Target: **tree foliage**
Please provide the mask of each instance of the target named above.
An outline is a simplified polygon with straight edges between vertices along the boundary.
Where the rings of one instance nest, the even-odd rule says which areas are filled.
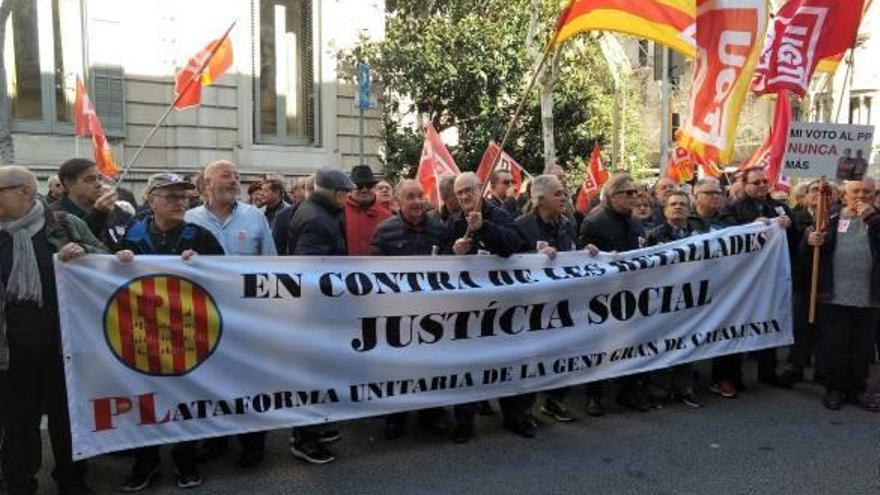
[[[529,0],[388,0],[387,4],[385,40],[374,42],[364,39],[352,50],[340,55],[342,66],[353,78],[355,62],[362,61],[371,65],[375,80],[384,86],[383,105],[386,173],[392,176],[413,174],[418,163],[423,140],[422,123],[431,122],[439,131],[454,126],[458,130],[459,144],[450,150],[462,171],[476,168],[489,140],[500,141],[525,88],[534,61],[528,59],[526,41],[529,18]],[[597,44],[587,36],[567,43],[563,49],[559,80],[555,89],[554,116],[558,162],[573,168],[588,156],[594,142],[610,143],[614,94],[614,84]],[[528,99],[522,116],[505,150],[534,174],[543,169],[539,99],[536,90]],[[640,135],[638,101],[634,90],[627,102],[629,135]],[[545,12],[542,18],[544,41],[548,38],[558,12],[555,2],[545,2]],[[635,165],[644,166],[644,149],[641,137],[628,140],[628,155],[635,157]]]

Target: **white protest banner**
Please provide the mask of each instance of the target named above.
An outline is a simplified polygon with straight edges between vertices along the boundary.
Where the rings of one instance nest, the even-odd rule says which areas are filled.
[[[816,178],[824,176],[829,179],[846,180],[859,180],[866,174],[871,156],[874,130],[873,126],[802,122],[791,122],[784,160],[784,168],[782,176]]]
[[[188,263],[171,256],[139,257],[128,265],[110,256],[90,256],[56,265],[74,453],[79,458],[141,446],[363,417],[485,399],[600,380],[733,353],[791,344],[791,285],[786,237],[776,225],[754,224],[716,232],[660,246],[619,254],[560,253],[552,262],[545,255],[387,258],[197,257]]]

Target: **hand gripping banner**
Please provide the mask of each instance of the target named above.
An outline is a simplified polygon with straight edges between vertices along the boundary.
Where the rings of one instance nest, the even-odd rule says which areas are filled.
[[[87,256],[69,263],[56,262],[66,377],[75,457],[79,459],[117,450],[224,435],[343,420],[493,398],[596,381],[729,354],[791,344],[791,286],[786,236],[778,227],[754,223],[637,251],[591,257],[585,252],[562,253],[552,262],[545,255],[393,258],[198,257],[186,263],[176,257],[142,256],[127,265],[110,256]]]

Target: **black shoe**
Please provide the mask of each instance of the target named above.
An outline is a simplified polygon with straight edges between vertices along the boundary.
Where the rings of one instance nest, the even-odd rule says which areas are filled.
[[[318,440],[320,443],[327,444],[333,443],[339,441],[341,438],[341,433],[337,430],[325,430],[320,433]]]
[[[680,395],[679,400],[685,405],[692,408],[702,408],[706,406],[706,402],[700,398],[693,392],[687,392]]]
[[[534,426],[529,420],[525,420],[521,422],[516,424],[504,422],[504,428],[510,431],[515,434],[524,438],[535,438],[536,430]]]
[[[132,493],[141,491],[147,488],[158,475],[159,465],[159,461],[152,465],[143,467],[136,466],[125,480],[119,491],[127,493]],[[72,491],[65,491],[65,493],[76,493]],[[60,488],[58,492],[63,492]]]
[[[455,428],[452,434],[452,438],[453,442],[460,444],[467,443],[473,436],[473,426],[468,424],[458,424]]]
[[[405,433],[406,428],[405,425],[398,423],[392,423],[390,422],[385,425],[383,432],[383,435],[386,440],[395,440],[401,438]]]
[[[822,400],[823,405],[828,409],[836,411],[842,409],[842,397],[840,393],[836,391],[827,391]]]
[[[264,452],[261,450],[257,451],[248,451],[242,452],[237,463],[239,467],[245,469],[249,469],[254,468],[260,465],[264,460]]]
[[[586,412],[589,416],[594,417],[599,417],[604,415],[604,409],[602,405],[600,400],[594,398],[590,398],[586,407]]]
[[[478,415],[485,416],[494,416],[496,413],[488,401],[480,401],[477,405],[477,409],[476,411]]]
[[[197,471],[188,471],[190,472],[179,473],[177,479],[177,486],[182,489],[189,489],[197,487],[202,485],[202,479]]]
[[[335,455],[323,444],[319,442],[311,444],[304,443],[302,444],[294,443],[290,448],[291,453],[296,457],[312,464],[326,464],[332,462],[336,459]]]
[[[575,419],[569,412],[565,406],[554,400],[548,399],[541,408],[541,413],[552,418],[557,421],[565,423],[575,421]]]

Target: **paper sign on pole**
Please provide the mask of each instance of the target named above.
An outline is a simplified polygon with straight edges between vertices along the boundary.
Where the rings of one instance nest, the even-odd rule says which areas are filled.
[[[784,160],[783,176],[815,178],[822,176],[837,180],[857,180],[864,177],[870,163],[874,131],[874,127],[870,126],[801,122],[791,122]]]

